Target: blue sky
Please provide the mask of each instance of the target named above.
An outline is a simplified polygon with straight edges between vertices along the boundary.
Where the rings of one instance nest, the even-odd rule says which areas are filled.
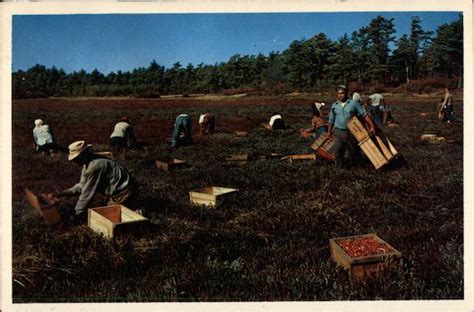
[[[394,20],[398,37],[409,31],[411,17],[417,15],[422,19],[422,27],[426,30],[434,30],[443,23],[449,23],[458,19],[458,12],[378,12],[362,13],[256,13],[196,14],[130,14],[84,15],[17,15],[13,17],[13,70],[26,70],[37,63],[50,67],[62,68],[67,72],[83,69],[89,72],[96,68],[104,74],[117,70],[127,71],[140,67],[147,67],[153,59],[168,68],[178,61],[185,67],[188,63],[195,65],[200,63],[209,64],[226,61],[234,54],[249,55],[256,55],[261,52],[266,55],[271,51],[284,51],[293,40],[307,39],[322,31],[332,40],[336,40],[346,33],[350,35],[354,31],[369,24],[378,14]]]

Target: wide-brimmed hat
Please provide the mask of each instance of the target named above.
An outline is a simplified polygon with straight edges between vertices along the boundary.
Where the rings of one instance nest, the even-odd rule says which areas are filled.
[[[78,156],[83,152],[86,150],[87,150],[93,145],[91,144],[85,144],[87,143],[83,140],[79,141],[77,141],[72,143],[68,146],[69,150],[69,154],[68,159],[70,161],[77,157]]]

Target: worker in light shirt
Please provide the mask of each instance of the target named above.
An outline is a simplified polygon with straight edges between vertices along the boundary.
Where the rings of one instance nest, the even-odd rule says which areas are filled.
[[[133,128],[131,124],[128,116],[124,116],[115,124],[113,133],[111,135],[109,140],[110,146],[114,148],[118,151],[123,151],[127,147],[134,147],[136,144]]]
[[[281,115],[275,112],[272,115],[269,122],[269,128],[273,130],[278,130],[285,129],[285,123]]]
[[[205,134],[211,135],[214,134],[215,130],[215,117],[210,113],[204,113],[206,114],[201,114],[199,118],[199,133],[201,136]]]

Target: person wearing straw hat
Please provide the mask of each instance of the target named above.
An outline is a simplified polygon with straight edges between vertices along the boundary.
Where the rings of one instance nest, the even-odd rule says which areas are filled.
[[[79,220],[78,222],[85,220],[87,208],[88,205],[96,193],[101,193],[109,197],[108,205],[121,204],[133,209],[136,193],[136,186],[129,172],[116,161],[96,155],[90,151],[91,145],[82,140],[71,143],[69,146],[69,151],[68,160],[73,162],[83,167],[79,183],[59,193],[57,197],[66,196],[79,196],[75,209],[76,214],[75,219]]]
[[[113,133],[111,135],[109,141],[110,146],[114,148],[118,151],[123,151],[127,147],[134,147],[136,144],[133,128],[131,124],[128,116],[124,116],[115,124]]]
[[[45,155],[52,156],[53,152],[58,150],[64,152],[65,150],[56,144],[53,132],[49,125],[45,124],[42,119],[37,119],[34,121],[35,125],[33,132],[33,136],[35,144],[35,150]]]
[[[334,149],[336,158],[335,163],[337,168],[342,168],[343,166],[346,145],[348,147],[351,153],[351,158],[355,158],[359,153],[355,140],[349,132],[347,128],[347,121],[353,116],[357,115],[364,119],[370,133],[375,132],[374,124],[372,120],[365,109],[360,103],[348,98],[348,88],[344,85],[340,85],[336,88],[337,94],[337,101],[332,104],[328,119],[328,133],[330,138],[334,137]]]

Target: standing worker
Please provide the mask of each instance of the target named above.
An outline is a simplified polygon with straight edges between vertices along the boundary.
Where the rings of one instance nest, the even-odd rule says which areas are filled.
[[[33,130],[33,136],[35,143],[35,150],[45,155],[52,156],[53,153],[58,150],[62,152],[64,148],[61,147],[56,144],[53,132],[49,125],[45,124],[42,119],[36,119],[34,123],[35,123],[35,127]]]
[[[206,114],[201,114],[199,118],[199,133],[201,136],[205,134],[211,135],[214,134],[215,128],[215,118],[212,114],[208,113],[204,113]]]
[[[172,143],[171,147],[173,151],[181,145],[188,145],[192,143],[192,121],[190,116],[186,114],[179,114],[176,118],[174,125],[172,137]],[[183,139],[181,139],[181,135],[185,135]]]
[[[445,95],[443,100],[440,104],[438,110],[438,111],[443,117],[443,122],[445,122],[449,124],[454,121],[453,97],[451,93],[450,94],[449,89],[447,86],[445,89]]]
[[[134,147],[136,144],[136,142],[133,129],[130,123],[129,116],[124,116],[115,124],[113,133],[111,135],[109,141],[110,146],[114,148],[120,152],[124,152],[126,147]]]
[[[91,145],[83,141],[77,141],[69,145],[69,153],[68,160],[82,166],[81,176],[79,182],[70,188],[65,190],[58,194],[59,197],[64,196],[73,196],[80,195],[74,210],[76,214],[73,221],[82,223],[86,219],[88,205],[96,193],[101,193],[109,197],[107,205],[122,204],[131,209],[135,204],[136,188],[131,176],[126,169],[119,164],[119,162],[93,154],[90,150]]]
[[[370,117],[360,103],[359,103],[348,98],[348,90],[346,86],[341,85],[336,88],[337,94],[337,101],[332,104],[328,119],[329,124],[328,129],[329,136],[331,139],[334,135],[334,148],[336,159],[335,163],[337,168],[342,168],[344,164],[344,159],[346,144],[349,149],[353,160],[356,156],[358,146],[355,140],[347,129],[347,121],[353,116],[357,115],[364,119],[370,133],[374,133],[374,125]]]

